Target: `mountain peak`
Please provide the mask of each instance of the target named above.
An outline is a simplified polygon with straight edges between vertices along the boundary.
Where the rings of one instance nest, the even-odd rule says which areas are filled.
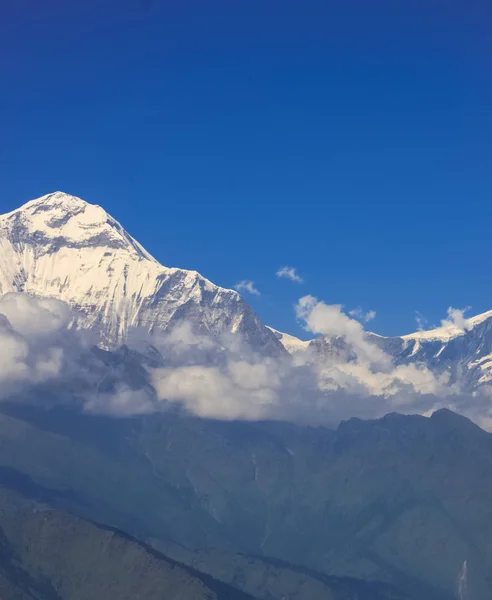
[[[19,208],[3,216],[4,217],[17,214],[31,214],[50,213],[54,211],[58,211],[66,214],[83,211],[88,207],[98,208],[102,211],[97,205],[93,205],[78,197],[61,191],[56,191],[32,200],[23,205]]]
[[[77,326],[97,331],[102,344],[109,347],[124,343],[131,328],[141,328],[149,332],[162,331],[186,319],[201,333],[219,338],[224,334],[239,333],[254,349],[267,354],[280,354],[285,351],[274,334],[266,328],[237,292],[216,286],[196,272],[163,266],[129,235],[121,225],[102,208],[66,193],[58,191],[32,200],[18,209],[0,216],[0,295],[10,292],[22,292],[41,297],[58,298],[77,311]]]
[[[65,246],[75,248],[102,248],[123,250],[137,257],[155,261],[124,229],[121,225],[100,206],[91,204],[80,198],[63,192],[57,191],[32,200],[19,208],[0,217],[0,232],[16,245],[35,246],[38,254],[51,253]]]
[[[27,202],[24,206],[19,209],[20,210],[26,206],[33,204],[50,204],[57,205],[64,204],[89,205],[89,203],[79,197],[73,195],[62,191],[58,190]]]

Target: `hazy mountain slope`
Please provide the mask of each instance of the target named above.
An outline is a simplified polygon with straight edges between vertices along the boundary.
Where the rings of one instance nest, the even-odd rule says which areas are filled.
[[[15,291],[63,300],[80,313],[80,325],[99,332],[104,343],[113,345],[124,342],[131,327],[141,327],[148,331],[163,330],[183,319],[190,321],[200,331],[216,336],[226,333],[241,333],[254,349],[270,354],[283,353],[283,348],[273,333],[265,327],[237,292],[216,286],[196,272],[162,266],[111,217],[101,207],[89,204],[79,198],[59,192],[31,201],[19,209],[0,217],[0,294]]]
[[[249,596],[210,577],[175,562],[115,530],[103,528],[69,514],[23,498],[15,493],[0,487],[0,593],[3,600],[16,600],[20,598],[37,598],[41,600],[121,600],[139,598],[150,600],[252,600]]]
[[[409,600],[407,596],[388,585],[380,582],[366,582],[352,578],[337,578],[309,572],[286,564],[254,557],[205,551],[194,553],[178,545],[157,543],[156,548],[171,550],[163,554],[137,543],[121,532],[94,525],[51,506],[60,500],[59,494],[13,471],[0,470],[0,596],[4,600],[21,600],[34,597],[44,600],[60,600],[72,598],[101,597],[105,599],[133,597],[158,598],[201,598],[199,582],[213,593],[206,598],[229,598],[233,600],[245,600],[251,596],[237,592],[237,586],[260,600]]]
[[[243,424],[210,427],[206,434],[198,430],[188,434],[178,426],[174,431],[166,426],[154,433],[148,430],[142,440],[156,469],[177,483],[184,480],[169,466],[179,460],[203,506],[244,545],[259,547],[262,553],[326,572],[391,580],[421,598],[437,599],[456,592],[456,579],[464,561],[468,559],[475,596],[483,599],[490,584],[492,528],[482,526],[492,518],[488,502],[482,501],[492,493],[492,437],[466,420],[443,411],[431,419],[393,416],[379,421],[366,423],[355,420],[341,426],[336,433],[323,430],[303,430],[277,424],[273,429]],[[214,436],[218,447],[214,452],[209,445]],[[222,457],[219,449],[223,445],[228,452]]]
[[[0,476],[11,471],[27,474],[34,482],[59,491],[49,502],[125,530],[150,543],[179,544],[192,551],[211,549],[227,554],[239,552],[277,558],[324,574],[384,580],[421,600],[451,599],[456,596],[456,581],[465,560],[468,564],[470,590],[476,600],[488,600],[492,571],[492,436],[450,411],[440,411],[432,419],[392,415],[375,422],[349,421],[333,431],[282,424],[224,423],[185,418],[170,414],[130,420],[116,420],[52,411],[43,414],[25,409],[15,417],[0,417]]]
[[[331,576],[266,557],[237,554],[218,553],[211,550],[190,552],[181,546],[157,543],[157,547],[163,546],[165,554],[211,575],[227,583],[238,585],[245,591],[262,600],[410,600],[409,596],[398,590],[393,586],[379,581],[366,581],[361,579]]]

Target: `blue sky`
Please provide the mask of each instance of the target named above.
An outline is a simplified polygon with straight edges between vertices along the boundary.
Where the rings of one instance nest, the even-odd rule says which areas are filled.
[[[246,296],[263,319],[276,328],[299,334],[292,306],[299,296],[310,293],[327,302],[377,311],[370,328],[385,335],[414,331],[416,309],[434,323],[444,317],[448,306],[472,306],[472,313],[492,309],[491,165],[492,47],[490,32],[492,9],[489,2],[379,1],[258,1],[71,0],[19,0],[2,6],[0,22],[0,171],[0,212],[6,212],[32,198],[60,189],[101,205],[165,265],[194,268],[218,284],[229,287],[242,280],[253,280],[262,294]],[[294,265],[305,281],[301,284],[274,277],[282,265]]]

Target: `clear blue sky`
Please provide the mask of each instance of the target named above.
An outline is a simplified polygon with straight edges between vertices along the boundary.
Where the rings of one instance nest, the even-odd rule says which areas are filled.
[[[243,278],[253,280],[263,295],[247,297],[263,319],[277,328],[299,334],[291,306],[298,297],[309,292],[330,303],[378,311],[372,329],[383,334],[407,333],[415,328],[414,310],[420,310],[433,323],[444,317],[447,306],[472,306],[475,313],[492,308],[492,141],[492,6],[489,1],[349,0],[328,1],[214,0],[18,0],[3,3],[0,12],[0,212],[11,210],[31,198],[60,189],[101,205],[165,265],[196,269],[216,283],[230,287]],[[274,278],[278,266],[294,265],[306,281],[301,285]]]

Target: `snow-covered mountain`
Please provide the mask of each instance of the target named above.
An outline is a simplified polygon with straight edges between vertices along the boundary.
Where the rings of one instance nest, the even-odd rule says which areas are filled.
[[[441,372],[448,371],[451,376],[450,382],[459,381],[464,389],[472,390],[482,386],[492,384],[492,311],[488,311],[469,319],[465,319],[462,328],[452,324],[434,329],[421,331],[398,338],[389,338],[375,337],[374,342],[382,347],[385,351],[393,356],[396,364],[413,363],[423,363],[435,372]]]
[[[283,333],[273,328],[267,327],[272,331],[276,337],[287,351],[288,353],[292,355],[297,353],[306,350],[310,343],[310,341],[303,341],[296,337],[289,334]]]
[[[216,337],[226,333],[240,333],[254,349],[268,355],[276,355],[285,351],[274,333],[263,324],[251,308],[236,291],[218,287],[195,271],[164,267],[127,233],[123,227],[100,207],[68,194],[56,192],[31,201],[13,212],[0,216],[0,295],[10,292],[24,292],[32,295],[63,300],[79,313],[78,325],[99,332],[103,345],[116,346],[126,341],[129,329],[139,327],[151,332],[163,330],[184,319],[192,322],[199,331]]]
[[[450,383],[459,382],[463,390],[472,391],[485,386],[492,386],[492,310],[464,320],[461,326],[450,322],[434,329],[424,330],[403,336],[385,337],[368,331],[365,336],[367,341],[381,349],[392,358],[395,366],[403,364],[417,364],[424,365],[437,374],[446,372],[450,374]],[[321,336],[306,342],[292,336],[273,330],[287,351],[295,356],[308,351],[312,356],[322,360],[336,360],[344,362],[354,360],[355,356],[349,343],[341,337],[328,338]]]
[[[195,271],[164,267],[127,233],[121,225],[101,208],[62,192],[56,192],[31,201],[13,212],[0,216],[0,294],[21,291],[35,296],[56,298],[67,302],[78,314],[78,325],[98,333],[103,346],[114,347],[126,342],[128,334],[134,326],[152,332],[163,331],[184,320],[192,323],[197,331],[215,337],[230,333],[240,333],[251,347],[265,355],[274,356],[287,352],[298,356],[307,351],[325,360],[355,360],[350,344],[340,338],[331,339],[319,337],[307,342],[265,326],[250,307],[236,291],[218,287]],[[457,324],[448,323],[438,328],[397,337],[384,337],[368,332],[365,338],[393,358],[394,364],[424,364],[436,373],[449,372],[451,382],[459,381],[464,389],[473,390],[485,385],[492,385],[492,310]]]

